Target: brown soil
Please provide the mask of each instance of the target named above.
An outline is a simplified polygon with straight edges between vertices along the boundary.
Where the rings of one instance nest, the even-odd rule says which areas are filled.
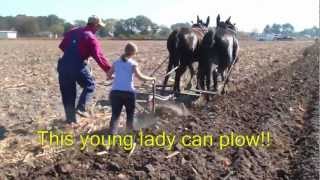
[[[147,129],[143,132],[157,134],[163,130],[173,133],[178,136],[185,134],[211,134],[215,137],[232,132],[239,134],[257,134],[263,131],[270,131],[271,139],[269,146],[263,147],[244,147],[240,148],[232,147],[221,150],[217,149],[217,144],[211,147],[203,148],[190,148],[175,146],[174,150],[179,151],[177,155],[166,160],[166,156],[173,152],[162,148],[149,148],[137,146],[132,155],[128,157],[129,153],[117,148],[111,148],[104,156],[96,153],[106,150],[102,148],[81,151],[76,147],[64,149],[54,149],[46,145],[41,147],[37,141],[37,137],[33,132],[40,129],[56,129],[61,127],[56,124],[63,122],[63,111],[60,98],[55,67],[59,52],[56,48],[58,41],[41,41],[0,41],[1,46],[0,55],[0,102],[0,158],[1,162],[0,179],[163,179],[299,179],[319,179],[319,124],[318,120],[319,94],[319,45],[311,46],[312,42],[265,42],[241,41],[240,59],[231,78],[228,94],[214,97],[210,102],[202,106],[189,108],[190,115],[183,117],[178,117],[174,114],[164,113],[157,127]],[[164,41],[137,41],[140,51],[137,58],[140,63],[144,72],[149,73],[167,56]],[[105,83],[105,76],[93,62],[96,78],[99,83],[94,102],[100,102],[107,99],[107,87],[100,85]],[[121,50],[126,41],[108,41],[103,43],[107,56],[114,59]],[[105,128],[109,119],[102,110],[97,110],[92,122],[99,123]],[[162,67],[157,75],[159,83],[166,67]]]

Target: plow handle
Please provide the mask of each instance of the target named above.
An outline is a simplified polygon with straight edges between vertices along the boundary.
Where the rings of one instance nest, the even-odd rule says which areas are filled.
[[[157,82],[153,81],[152,88],[152,97],[153,95],[152,102],[152,112],[155,113],[155,101],[156,87],[156,83]]]

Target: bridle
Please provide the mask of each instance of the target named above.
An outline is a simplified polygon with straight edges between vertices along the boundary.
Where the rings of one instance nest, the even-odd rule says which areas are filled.
[[[235,30],[230,27],[232,25],[228,25],[228,23],[226,27],[217,26],[217,30],[220,29],[222,29],[230,32],[234,34],[235,35],[237,35],[237,30]]]
[[[208,28],[202,24],[195,24],[191,27],[194,29],[198,29],[204,34],[206,34],[208,32]]]

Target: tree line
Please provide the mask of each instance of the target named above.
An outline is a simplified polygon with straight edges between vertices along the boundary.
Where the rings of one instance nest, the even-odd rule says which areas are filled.
[[[35,16],[20,15],[15,16],[0,16],[0,30],[17,30],[19,37],[26,37],[45,36],[49,33],[56,34],[61,37],[64,33],[74,27],[82,26],[86,25],[86,21],[82,20],[76,20],[72,23],[68,22],[61,18],[55,15],[41,16],[33,17]],[[174,29],[178,27],[191,27],[191,24],[187,23],[180,23],[174,24],[170,27],[159,25],[153,22],[148,17],[141,15],[132,18],[124,19],[119,20],[110,18],[111,19],[103,19],[103,23],[107,24],[96,33],[101,37],[107,37],[130,38],[167,38],[170,32]]]
[[[315,27],[305,29],[299,32],[296,32],[294,28],[290,23],[280,24],[275,23],[271,25],[266,25],[263,31],[264,34],[278,34],[290,36],[302,36],[319,37],[320,35],[320,28]]]
[[[24,36],[34,36],[38,35],[38,33],[47,31],[48,32],[56,33],[57,34],[61,34],[72,26],[72,24],[68,23],[64,20],[60,18],[55,15],[44,16],[40,16],[36,17],[23,15],[18,15],[16,16],[8,16],[4,17],[0,16],[0,30],[14,30],[18,31],[19,35]]]
[[[170,32],[175,29],[181,27],[190,27],[191,23],[177,23],[169,27],[157,24],[147,17],[139,14],[138,16],[126,19],[103,19],[106,26],[96,33],[101,37],[131,38],[156,39],[163,39],[167,38]],[[16,30],[20,37],[48,36],[48,33],[56,34],[61,37],[64,33],[74,27],[87,25],[85,20],[76,20],[72,23],[69,22],[55,15],[41,16],[36,16],[18,15],[16,16],[0,16],[0,30]],[[309,28],[297,33],[294,28],[290,23],[280,24],[274,24],[265,26],[263,33],[270,33],[288,35],[296,36],[303,35],[307,35],[311,37],[320,36],[320,29],[316,27]]]

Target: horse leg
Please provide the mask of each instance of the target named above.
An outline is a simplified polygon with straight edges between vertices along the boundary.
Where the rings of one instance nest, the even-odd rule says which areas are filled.
[[[188,66],[190,70],[190,76],[191,76],[189,81],[187,85],[187,89],[191,89],[192,87],[192,80],[195,73],[195,71],[192,65],[192,63],[189,63]]]
[[[212,73],[213,80],[214,86],[214,91],[217,91],[218,81],[217,82],[218,74],[217,69],[214,69]]]
[[[180,81],[181,75],[185,72],[186,68],[186,65],[184,64],[180,64],[180,65],[176,71],[175,79],[174,90],[175,93],[179,93],[180,91]]]
[[[204,55],[200,56],[199,62],[198,65],[197,80],[197,89],[198,89],[204,90],[205,86],[204,88],[205,75],[204,72],[205,74],[206,61],[205,61],[206,59],[202,57]]]
[[[180,57],[178,53],[174,52],[169,52],[169,62],[167,70],[167,74],[169,72],[175,67],[179,65],[179,61]],[[162,90],[161,94],[163,95],[169,79],[170,77],[170,75],[168,75],[164,78]]]
[[[196,89],[200,89],[201,88],[200,81],[200,71],[198,67],[197,75],[195,76],[197,76],[197,80]]]
[[[202,71],[199,67],[198,74],[199,77],[198,78],[198,83],[197,83],[199,86],[198,90],[200,88],[202,90],[204,90],[205,86],[204,88],[205,84],[204,85],[205,78],[204,80],[205,76],[203,70]]]
[[[222,83],[223,81],[224,83],[225,78],[224,75],[224,71],[221,71],[220,74]]]
[[[206,87],[208,91],[212,88],[210,88],[211,82],[211,74],[210,76],[211,72],[211,64],[212,66],[211,62],[206,68],[205,74],[206,82]]]

